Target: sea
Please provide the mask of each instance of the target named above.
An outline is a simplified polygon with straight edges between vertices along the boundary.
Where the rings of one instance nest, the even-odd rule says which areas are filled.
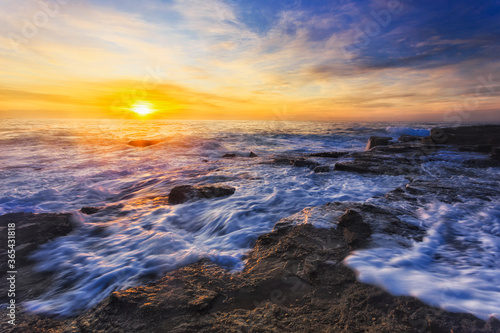
[[[76,314],[93,306],[115,291],[153,280],[170,271],[206,258],[234,272],[242,270],[245,265],[245,254],[251,249],[259,235],[270,232],[277,221],[307,208],[333,202],[373,202],[388,192],[409,182],[404,176],[358,174],[338,171],[315,173],[309,169],[271,163],[274,158],[299,156],[326,151],[363,151],[369,136],[429,135],[430,128],[447,124],[439,123],[372,123],[258,121],[107,120],[1,119],[0,126],[0,214],[19,212],[48,213],[72,212],[79,227],[72,233],[41,246],[32,256],[40,271],[53,272],[55,281],[41,296],[23,304],[31,312],[66,316]],[[360,280],[377,285],[396,295],[410,295],[447,310],[469,312],[483,319],[500,314],[500,198],[491,197],[454,203],[436,201],[418,209],[410,220],[428,231],[424,240],[403,247],[391,243],[352,254],[345,263],[355,270]],[[458,168],[469,153],[441,152],[441,160],[430,159],[425,165],[430,175],[437,177],[455,177],[459,183],[483,181],[500,184],[500,168],[481,169],[461,175],[447,174],[441,163]],[[198,200],[170,206],[165,198],[173,187],[180,185],[198,185],[216,183],[236,187],[234,195],[222,198]],[[474,250],[459,252],[448,244],[450,229],[460,242],[473,242]],[[128,145],[129,140],[158,139],[158,144],[141,148]],[[103,208],[105,213],[86,215],[78,211],[87,206]],[[322,164],[334,165],[335,159],[321,159]],[[237,158],[221,158],[225,154],[236,154]],[[258,157],[248,158],[253,151]]]

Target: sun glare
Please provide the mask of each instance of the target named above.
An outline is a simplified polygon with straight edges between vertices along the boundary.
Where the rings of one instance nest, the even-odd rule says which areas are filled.
[[[155,111],[152,106],[151,103],[145,102],[136,102],[131,108],[131,110],[139,115],[144,116],[152,113]]]

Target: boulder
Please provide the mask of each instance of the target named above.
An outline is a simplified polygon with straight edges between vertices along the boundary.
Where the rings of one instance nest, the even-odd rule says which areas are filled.
[[[344,238],[348,244],[356,246],[364,245],[366,241],[372,234],[372,229],[369,224],[365,223],[361,215],[356,211],[351,209],[347,209],[343,215],[339,217],[338,222],[338,228],[342,231]]]
[[[187,185],[177,186],[172,189],[169,195],[169,203],[173,205],[183,203],[190,200],[208,198],[222,197],[231,195],[235,193],[235,188],[227,185],[213,184],[215,185],[205,185],[197,186]]]
[[[252,150],[249,155],[250,158],[253,158],[258,157]]]
[[[161,142],[160,140],[132,140],[128,142],[128,145],[136,147],[146,147],[150,146],[155,145]]]
[[[330,167],[328,166],[318,166],[316,167],[315,167],[313,171],[315,172],[313,173],[325,173],[330,172]]]
[[[226,154],[225,154],[221,157],[224,158],[235,158],[237,155],[233,153],[228,153]]]
[[[365,150],[369,150],[376,146],[378,146],[385,145],[383,146],[389,145],[389,141],[393,140],[392,139],[391,137],[383,137],[373,136],[371,137],[370,137],[365,148]]]

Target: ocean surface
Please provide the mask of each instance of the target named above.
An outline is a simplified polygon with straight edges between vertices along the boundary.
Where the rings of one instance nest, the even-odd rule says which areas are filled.
[[[35,255],[39,270],[56,272],[56,284],[39,298],[26,304],[29,310],[41,313],[71,315],[95,305],[114,291],[149,281],[167,272],[205,258],[236,272],[245,266],[244,256],[259,235],[271,231],[276,222],[305,208],[336,201],[373,201],[399,186],[407,184],[408,180],[400,176],[361,175],[344,172],[317,174],[308,169],[266,163],[276,157],[331,151],[362,151],[369,136],[377,135],[397,137],[402,134],[427,135],[435,123],[403,124],[367,123],[212,121],[55,120],[0,120],[0,214],[16,212],[72,212],[81,225],[76,232],[44,245]],[[434,202],[406,219],[429,230],[424,242],[401,247],[389,244],[356,253],[345,262],[358,271],[360,280],[378,285],[397,295],[413,295],[431,304],[455,311],[468,311],[482,318],[500,314],[500,210],[498,197],[453,204]],[[173,206],[167,204],[165,197],[176,185],[222,183],[236,187],[236,193],[230,197],[195,201]],[[459,168],[464,155],[444,152],[439,161],[428,161],[429,174],[447,177],[446,169],[440,163]],[[500,171],[496,168],[470,173],[456,180],[462,182],[481,180],[500,184]],[[469,251],[458,252],[445,241],[451,228],[461,242],[472,242],[476,245]],[[126,143],[135,139],[159,139],[160,144],[144,148],[131,147]],[[83,215],[78,210],[85,206],[107,207],[104,212],[93,215]],[[221,159],[225,153],[235,153],[243,158]],[[258,158],[245,158],[251,151],[257,154]],[[448,260],[432,260],[437,255]],[[322,161],[333,165],[336,160]]]

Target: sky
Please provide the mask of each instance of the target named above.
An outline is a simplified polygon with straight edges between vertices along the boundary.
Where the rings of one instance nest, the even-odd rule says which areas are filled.
[[[0,0],[0,117],[63,118],[121,118],[293,120],[348,121],[500,121],[500,0],[485,1],[455,0],[329,0],[142,0]],[[146,115],[136,114],[138,107],[155,112]]]

